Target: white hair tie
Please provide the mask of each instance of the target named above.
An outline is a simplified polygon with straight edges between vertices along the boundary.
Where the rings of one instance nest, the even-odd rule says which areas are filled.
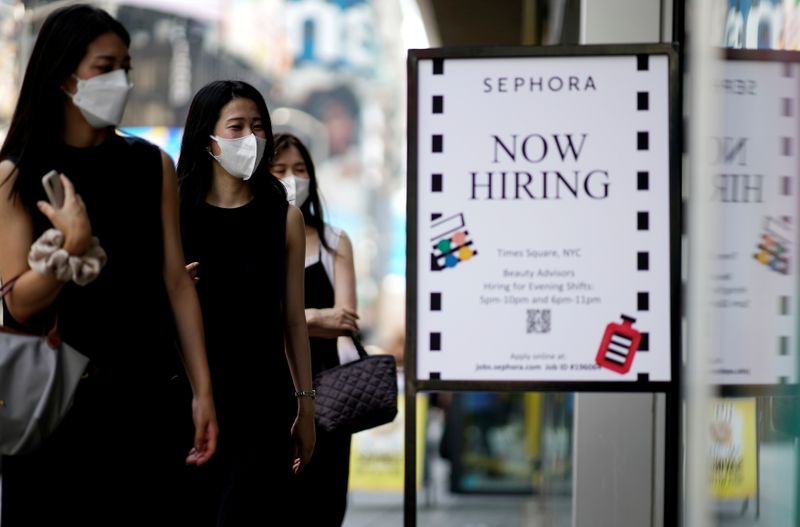
[[[96,279],[107,260],[107,256],[96,237],[92,237],[90,245],[84,254],[80,256],[71,255],[63,248],[64,236],[58,229],[52,228],[44,232],[32,245],[28,257],[28,263],[31,269],[42,274],[51,275],[61,281],[74,281],[77,285],[84,286]]]

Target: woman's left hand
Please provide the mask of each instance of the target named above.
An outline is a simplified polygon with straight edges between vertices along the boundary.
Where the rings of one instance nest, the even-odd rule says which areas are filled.
[[[82,256],[91,244],[92,236],[92,230],[86,207],[82,199],[77,193],[71,181],[64,174],[58,174],[64,188],[64,202],[61,207],[57,208],[45,201],[38,201],[37,205],[40,211],[48,218],[55,228],[61,231],[64,236],[63,248],[71,255]]]
[[[308,330],[310,336],[325,338],[334,338],[358,332],[358,315],[354,310],[341,306],[334,306],[330,308],[322,308],[314,309],[310,308],[305,310]]]
[[[314,416],[313,408],[309,411],[302,409],[299,411],[292,427],[292,436],[294,444],[294,451],[292,468],[294,473],[297,474],[310,462],[315,446],[316,436]],[[299,404],[303,404],[302,399]]]
[[[195,396],[192,403],[193,417],[195,429],[194,446],[190,451],[186,459],[186,463],[199,466],[205,464],[213,455],[216,449],[218,432],[218,427],[213,400],[211,396]]]

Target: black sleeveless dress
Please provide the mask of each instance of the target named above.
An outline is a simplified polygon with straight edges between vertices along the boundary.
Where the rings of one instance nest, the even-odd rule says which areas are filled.
[[[86,205],[93,232],[109,256],[107,264],[95,281],[81,288],[70,281],[63,288],[56,302],[62,339],[90,358],[94,375],[80,382],[72,409],[54,435],[36,453],[3,458],[2,527],[50,525],[142,525],[151,523],[159,507],[167,507],[166,517],[180,513],[175,485],[192,442],[190,396],[174,378],[181,369],[173,320],[163,278],[163,239],[161,214],[162,170],[160,149],[143,140],[112,135],[101,145],[88,148],[59,147],[42,165],[42,174],[53,167],[71,179]],[[25,325],[26,330],[38,331],[52,322],[53,308]],[[33,216],[34,238],[53,225],[38,211]],[[7,324],[19,327],[6,311]]]
[[[204,202],[197,205],[182,204],[181,219],[183,242],[187,262],[199,262],[197,288],[203,314],[208,357],[220,430],[218,450],[208,467],[201,469],[202,487],[199,495],[206,496],[219,525],[267,525],[288,502],[290,487],[293,482],[291,428],[297,407],[284,347],[283,299],[285,292],[286,224],[287,204],[285,199],[267,190],[239,208],[219,208]]]
[[[305,282],[305,309],[321,309],[333,307],[335,302],[334,290],[323,265],[320,251],[318,261],[306,267],[304,276]],[[312,360],[312,374],[316,375],[320,371],[340,365],[337,348],[337,339],[331,339],[316,337],[309,337]]]
[[[314,454],[311,461],[298,477],[298,496],[314,496],[315,507],[298,508],[297,525],[312,525],[318,527],[337,527],[343,524],[347,503],[351,438],[351,434],[328,434],[318,428]],[[333,307],[335,302],[334,289],[322,263],[321,252],[318,261],[305,268],[305,307],[321,309]],[[311,337],[309,340],[312,359],[312,370],[314,374],[340,364],[337,348],[337,339]]]

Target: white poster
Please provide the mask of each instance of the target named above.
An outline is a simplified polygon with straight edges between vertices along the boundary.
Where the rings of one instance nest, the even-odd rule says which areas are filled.
[[[713,378],[718,385],[797,384],[797,283],[798,153],[798,96],[800,92],[800,67],[795,63],[742,60],[725,62],[725,73],[717,88],[723,104],[724,127],[721,135],[713,138],[714,167],[711,173],[708,198],[720,207],[720,242],[714,253],[713,297],[721,328],[712,367]]]
[[[644,382],[671,381],[670,204],[669,99],[669,60],[667,54],[633,55],[419,59],[417,68],[416,165],[416,207],[416,335],[417,379],[512,381]]]

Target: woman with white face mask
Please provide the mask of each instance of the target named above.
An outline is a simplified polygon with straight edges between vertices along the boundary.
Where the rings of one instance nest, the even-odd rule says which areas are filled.
[[[352,244],[344,231],[325,223],[313,161],[307,148],[298,138],[290,134],[283,133],[274,135],[275,155],[270,171],[287,186],[289,197],[302,212],[305,223],[305,312],[310,340],[313,373],[341,364],[340,353],[345,356],[353,342],[346,336],[358,331],[358,323],[355,274]],[[346,512],[351,438],[350,434],[327,434],[319,431],[314,454],[307,468],[299,475],[297,493],[298,497],[314,495],[314,507],[297,508],[297,525],[338,526],[342,524]],[[358,354],[353,349],[354,359]]]
[[[303,258],[305,253],[302,215],[296,207],[288,205],[284,188],[268,171],[273,151],[271,124],[265,101],[255,88],[240,81],[216,81],[205,86],[195,95],[187,116],[178,166],[182,236],[187,259],[194,273],[203,312],[210,369],[220,425],[219,448],[214,460],[200,471],[199,500],[210,507],[204,523],[229,526],[271,525],[275,518],[296,516],[297,511],[291,508],[289,491],[296,476],[310,460],[315,441],[314,408],[309,349],[304,310]]]
[[[105,11],[86,5],[72,5],[53,11],[43,23],[27,67],[15,111],[0,156],[0,275],[6,281],[19,277],[5,301],[5,324],[39,333],[52,325],[56,315],[62,339],[91,359],[90,365],[78,386],[73,405],[57,430],[35,453],[3,458],[2,527],[26,525],[150,525],[154,523],[183,524],[180,496],[186,463],[201,465],[215,452],[217,428],[196,290],[184,270],[178,223],[176,176],[171,160],[160,149],[140,139],[115,134],[131,87],[128,31]],[[41,177],[52,169],[58,171],[65,190],[63,204],[48,204]],[[173,379],[185,367],[192,388]],[[196,428],[192,447],[191,420]],[[183,367],[175,343],[180,343]],[[188,391],[183,402],[182,386]]]

